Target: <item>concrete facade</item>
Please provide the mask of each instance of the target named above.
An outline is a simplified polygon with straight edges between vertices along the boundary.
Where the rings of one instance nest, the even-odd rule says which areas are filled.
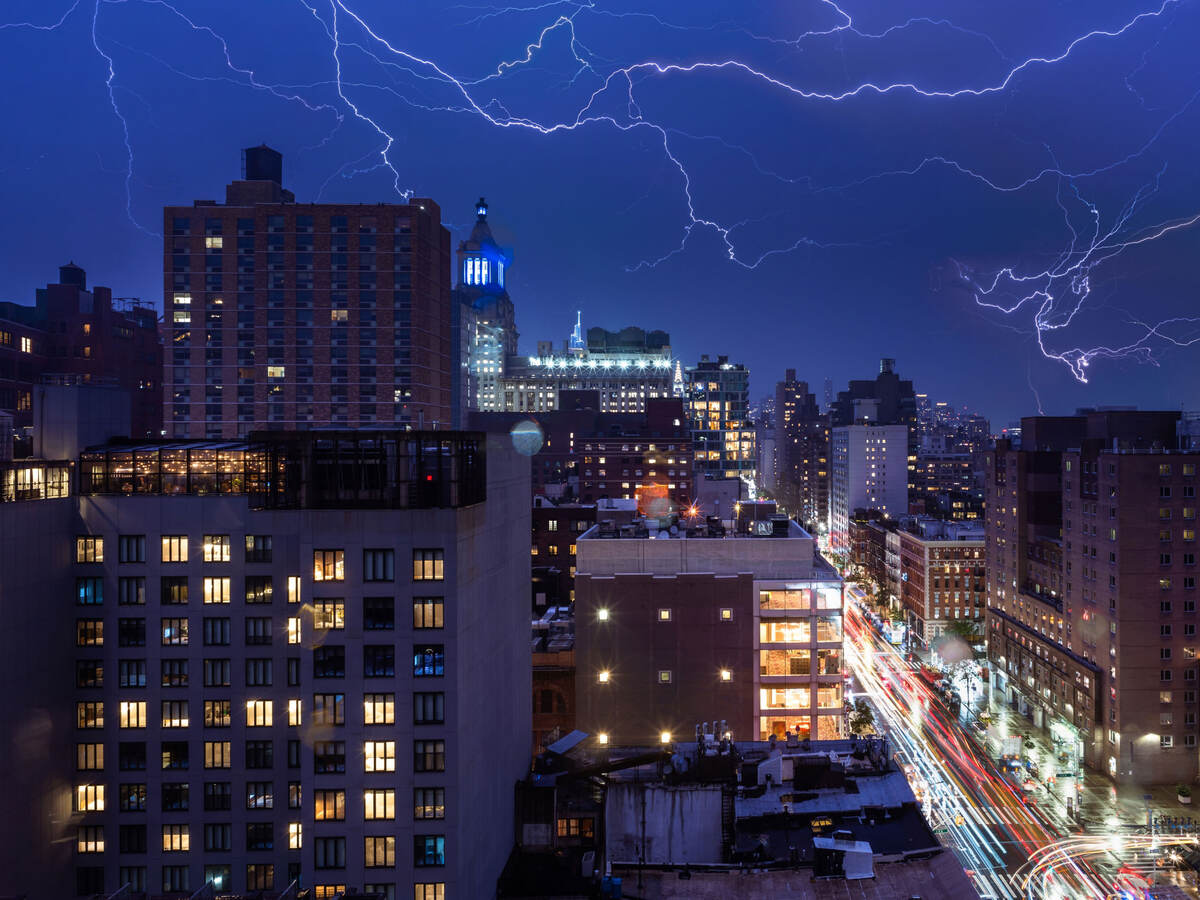
[[[6,684],[29,683],[30,702],[9,708],[5,771],[18,771],[40,826],[6,840],[1,890],[49,898],[114,891],[124,883],[151,894],[195,891],[211,880],[218,892],[282,891],[293,880],[327,898],[340,886],[378,886],[390,896],[409,897],[422,884],[449,897],[490,896],[511,848],[511,833],[494,823],[512,821],[512,783],[528,770],[529,743],[530,695],[527,544],[529,521],[527,460],[498,441],[486,449],[486,497],[454,508],[265,508],[241,492],[101,494],[0,505],[4,560],[0,597],[13,625],[5,645]]]

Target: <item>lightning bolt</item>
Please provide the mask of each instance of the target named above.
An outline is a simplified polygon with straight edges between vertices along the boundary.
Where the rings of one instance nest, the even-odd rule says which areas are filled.
[[[146,53],[174,75],[198,81],[225,81],[330,118],[330,129],[318,147],[330,142],[348,120],[364,127],[373,145],[329,174],[318,197],[333,180],[386,170],[396,195],[407,200],[416,190],[396,159],[397,136],[375,99],[378,95],[424,112],[474,117],[497,129],[526,131],[545,137],[596,127],[650,135],[678,184],[683,219],[678,242],[660,254],[625,267],[631,272],[656,267],[684,252],[697,232],[708,231],[720,238],[727,261],[748,270],[803,248],[831,249],[882,242],[887,235],[851,242],[806,234],[775,247],[745,249],[745,227],[770,217],[730,221],[710,210],[684,152],[687,143],[714,141],[749,160],[756,173],[814,195],[860,191],[883,179],[913,178],[936,167],[1000,193],[1020,192],[1052,179],[1058,182],[1055,201],[1063,216],[1068,240],[1049,265],[1024,269],[1015,263],[989,272],[954,260],[959,279],[979,307],[1006,315],[1029,314],[1040,353],[1066,366],[1075,378],[1086,383],[1089,365],[1098,358],[1133,358],[1153,362],[1153,347],[1194,345],[1197,319],[1177,317],[1155,323],[1130,318],[1134,338],[1108,346],[1056,348],[1092,297],[1092,281],[1104,264],[1135,248],[1196,225],[1200,215],[1134,227],[1134,217],[1157,190],[1162,174],[1138,192],[1107,225],[1098,204],[1085,199],[1079,183],[1116,171],[1147,156],[1167,130],[1194,107],[1200,89],[1166,117],[1134,151],[1084,171],[1064,171],[1047,145],[1051,163],[1025,175],[1000,177],[948,155],[928,155],[917,164],[827,185],[807,174],[790,175],[763,164],[750,149],[714,134],[693,134],[646,112],[638,97],[641,84],[716,75],[756,87],[798,104],[848,104],[864,98],[901,95],[934,103],[963,102],[1008,93],[1024,78],[1065,63],[1082,45],[1117,39],[1177,9],[1184,0],[1163,0],[1112,27],[1091,29],[1066,41],[1053,53],[1013,59],[987,34],[935,16],[912,16],[874,31],[858,27],[853,15],[833,0],[814,0],[813,9],[830,23],[784,37],[758,33],[732,21],[703,25],[683,24],[647,12],[607,10],[594,0],[554,0],[522,6],[450,8],[471,14],[463,25],[478,25],[501,16],[541,17],[543,22],[517,54],[475,75],[451,72],[448,66],[404,46],[372,24],[353,0],[297,0],[298,7],[317,24],[328,45],[328,74],[307,84],[281,84],[264,81],[252,65],[236,59],[225,36],[168,0],[91,0],[91,44],[102,63],[109,104],[123,134],[126,215],[143,233],[154,234],[134,217],[135,153],[129,120],[122,111],[114,48],[144,53],[110,37],[103,39],[100,25],[103,5],[136,5],[161,11],[214,45],[226,74],[200,76]],[[986,44],[1003,69],[997,75],[962,86],[925,85],[916,80],[865,80],[830,89],[803,84],[735,56],[680,61],[653,57],[617,63],[593,51],[581,32],[586,22],[601,19],[640,20],[665,31],[727,33],[797,54],[850,35],[865,43],[883,43],[908,30],[927,29]],[[516,74],[531,67],[552,42],[565,45],[574,67],[559,89],[567,91],[589,83],[571,115],[554,119],[515,109],[497,93]],[[76,0],[55,21],[0,23],[0,30],[58,31],[85,3]],[[1144,97],[1132,84],[1162,40],[1159,36],[1124,82],[1145,108]],[[379,81],[350,76],[350,67],[364,63],[376,65],[386,78]],[[312,98],[332,89],[329,102]]]

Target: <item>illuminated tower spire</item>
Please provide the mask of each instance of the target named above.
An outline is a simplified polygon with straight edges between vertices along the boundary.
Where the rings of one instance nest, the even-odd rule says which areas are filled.
[[[581,317],[581,311],[577,311],[577,320],[569,340],[568,349],[571,354],[583,354],[586,349],[582,334]]]
[[[676,359],[673,381],[673,395],[676,397],[682,397],[684,394],[684,381],[680,362]]]

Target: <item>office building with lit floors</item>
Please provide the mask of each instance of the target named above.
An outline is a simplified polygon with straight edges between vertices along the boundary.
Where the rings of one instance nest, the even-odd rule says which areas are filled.
[[[886,517],[894,518],[908,512],[908,428],[903,425],[868,425],[839,426],[832,429],[831,448],[831,479],[829,497],[830,546],[835,556],[848,559],[850,555],[850,521],[856,510],[877,510]]]
[[[1196,568],[1197,480],[1200,452],[1174,450],[1179,412],[1118,411],[1057,418],[1024,418],[1021,449],[1002,439],[987,457],[988,656],[996,673],[992,683],[1002,699],[1026,713],[1054,739],[1061,752],[1123,783],[1189,783],[1198,774],[1198,696]]]
[[[267,146],[244,150],[244,178],[227,185],[224,205],[211,200],[164,208],[164,311],[166,335],[164,427],[171,438],[232,439],[260,428],[387,427],[442,429],[451,427],[455,313],[451,295],[451,241],[434,200],[416,198],[405,204],[298,203],[283,185],[283,156]]]
[[[823,739],[845,736],[842,684],[842,580],[817,551],[812,536],[782,516],[773,521],[770,535],[729,534],[716,522],[690,526],[685,521],[662,529],[665,522],[644,520],[615,528],[593,527],[577,541],[576,604],[576,653],[577,727],[623,745],[691,735],[696,722],[722,720],[731,733],[761,740],[789,733]]]
[[[210,883],[220,896],[275,896],[293,883],[325,899],[350,886],[397,898],[428,900],[492,896],[511,843],[512,783],[528,769],[530,704],[528,590],[529,462],[510,449],[470,432],[262,432],[250,442],[111,444],[79,454],[77,495],[0,503],[5,579],[27,590],[41,623],[5,637],[7,673],[28,672],[39,710],[7,704],[5,733],[24,736],[27,761],[6,771],[54,769],[58,777],[17,786],[39,836],[25,842],[33,861],[4,858],[0,892],[40,896],[109,895],[125,885],[154,896],[187,896]],[[47,464],[43,484],[60,468]]]

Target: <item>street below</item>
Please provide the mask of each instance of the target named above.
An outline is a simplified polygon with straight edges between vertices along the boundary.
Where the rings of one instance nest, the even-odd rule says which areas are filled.
[[[957,855],[982,897],[1063,900],[1078,898],[1143,898],[1149,885],[1183,887],[1182,896],[1198,896],[1188,879],[1170,865],[1173,856],[1196,847],[1196,838],[1186,833],[1151,833],[1146,826],[1148,801],[1134,803],[1093,772],[1057,780],[1053,750],[1026,738],[1033,725],[991,699],[985,683],[957,684],[966,702],[950,704],[947,690],[936,690],[931,680],[892,643],[866,613],[862,592],[852,585],[847,589],[846,648],[855,696],[867,699],[875,714],[875,727],[891,739],[896,762],[903,767],[935,835]]]

